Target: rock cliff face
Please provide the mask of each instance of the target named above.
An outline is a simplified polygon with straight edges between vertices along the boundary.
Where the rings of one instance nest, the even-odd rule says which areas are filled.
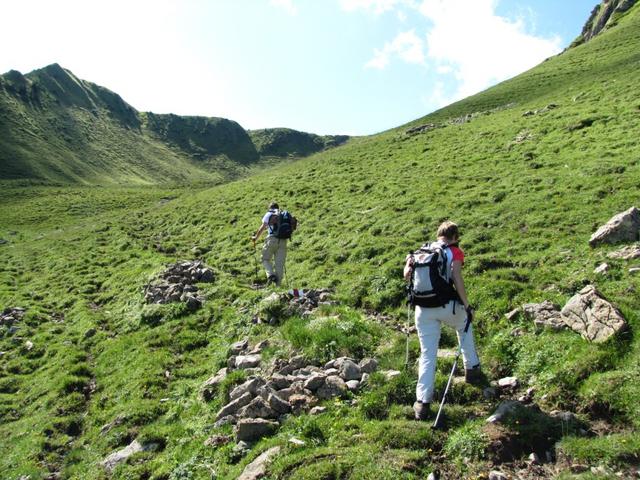
[[[589,18],[584,26],[580,36],[573,42],[571,46],[576,46],[586,42],[600,33],[604,30],[615,25],[622,15],[633,7],[637,0],[603,0],[601,4],[597,5],[593,10]]]

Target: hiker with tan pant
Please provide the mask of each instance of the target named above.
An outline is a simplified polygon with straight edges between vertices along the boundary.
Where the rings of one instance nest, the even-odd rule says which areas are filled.
[[[272,202],[269,206],[267,213],[263,216],[261,225],[252,238],[254,246],[263,231],[267,230],[267,236],[264,244],[262,248],[262,263],[266,272],[268,285],[274,283],[279,286],[283,280],[287,253],[287,243],[296,227],[297,223],[296,219],[285,210],[281,211],[277,202]]]

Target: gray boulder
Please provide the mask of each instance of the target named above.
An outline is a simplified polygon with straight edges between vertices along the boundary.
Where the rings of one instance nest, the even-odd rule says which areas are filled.
[[[566,327],[559,308],[549,301],[545,301],[541,303],[529,303],[522,306],[525,317],[533,321],[535,325],[550,328],[554,330],[560,330]]]
[[[279,425],[277,422],[260,418],[245,418],[239,420],[235,427],[236,439],[239,441],[252,442],[256,441],[265,436],[272,435],[277,429]]]
[[[593,285],[588,285],[568,301],[562,310],[563,320],[568,326],[588,340],[597,343],[601,343],[627,327],[627,323],[619,310],[606,300],[602,296]]]
[[[640,229],[640,212],[636,207],[632,207],[626,211],[618,214],[613,217],[604,225],[599,228],[590,238],[589,243],[592,247],[602,243],[607,243],[612,244],[627,241],[634,241],[638,240]]]

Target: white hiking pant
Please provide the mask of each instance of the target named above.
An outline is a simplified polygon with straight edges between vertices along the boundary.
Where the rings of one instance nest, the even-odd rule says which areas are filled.
[[[430,402],[433,396],[437,354],[441,330],[441,323],[445,323],[457,331],[458,342],[462,341],[462,356],[465,369],[471,368],[479,364],[479,360],[474,343],[472,324],[470,325],[467,334],[464,333],[466,314],[463,304],[456,302],[454,315],[453,310],[453,300],[444,307],[431,308],[415,307],[415,321],[421,348],[421,354],[419,360],[419,373],[416,394],[417,400],[423,402]]]
[[[272,275],[275,275],[277,279],[277,285],[280,285],[284,275],[284,269],[287,251],[287,239],[279,239],[274,236],[271,236],[266,238],[262,251],[262,263],[266,272],[267,278]]]

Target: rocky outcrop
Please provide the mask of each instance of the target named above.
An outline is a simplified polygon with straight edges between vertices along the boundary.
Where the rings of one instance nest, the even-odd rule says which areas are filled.
[[[589,241],[590,246],[594,247],[599,244],[606,243],[613,244],[627,241],[628,242],[637,241],[640,234],[640,212],[636,207],[632,207],[626,211],[618,214],[613,217],[604,225],[599,228],[591,237]]]
[[[204,264],[201,260],[180,262],[171,265],[159,275],[159,278],[146,286],[144,296],[146,303],[151,304],[164,304],[174,302],[184,302],[189,310],[193,311],[199,309],[202,305],[204,298],[198,295],[199,290],[195,283],[209,283],[214,281],[214,274],[212,269]]]
[[[598,35],[603,31],[615,25],[621,14],[629,10],[636,2],[636,0],[604,0],[593,9],[589,18],[584,26],[580,36],[572,43],[571,48],[586,42]]]
[[[588,340],[593,342],[600,343],[605,341],[609,338],[627,327],[627,323],[619,310],[606,300],[593,285],[588,285],[568,301],[561,311],[564,321],[568,326]]]

